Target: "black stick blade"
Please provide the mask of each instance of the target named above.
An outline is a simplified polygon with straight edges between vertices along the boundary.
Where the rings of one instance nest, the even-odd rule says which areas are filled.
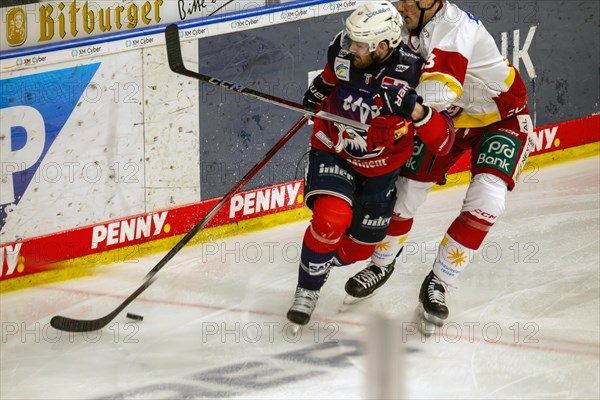
[[[175,24],[171,24],[166,27],[165,32],[165,36],[167,52],[168,61],[170,67],[173,72],[179,72],[185,70],[181,50],[179,32],[178,26]]]
[[[94,320],[79,320],[66,317],[62,316],[55,316],[51,319],[50,323],[52,327],[58,330],[70,332],[87,332],[91,331],[100,330],[110,322],[113,318],[112,314],[111,314],[102,318]]]
[[[51,326],[55,329],[70,332],[86,332],[100,330],[113,320],[120,312],[150,286],[156,279],[153,273],[150,277],[147,277],[143,284],[114,310],[106,316],[93,320],[82,320],[74,319],[62,316],[54,316],[50,322]]]

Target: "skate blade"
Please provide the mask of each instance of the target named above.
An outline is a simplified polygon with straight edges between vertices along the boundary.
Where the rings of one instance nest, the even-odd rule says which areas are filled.
[[[363,301],[372,297],[377,293],[375,292],[367,296],[359,298],[347,294],[343,301],[344,306],[345,305],[350,305],[358,303]]]
[[[290,322],[290,328],[289,328],[292,335],[297,336],[301,329],[301,325],[299,325],[295,323]]]
[[[419,330],[424,336],[429,337],[434,334],[436,330],[438,327],[434,324],[430,322],[425,319],[421,319],[417,325]]]
[[[375,293],[365,297],[359,298],[357,298],[347,294],[338,310],[339,313],[342,313],[346,311],[351,308],[351,306],[362,301],[374,296]]]
[[[417,308],[416,307],[414,319],[418,329],[424,336],[429,337],[433,334],[442,326],[444,322],[443,320],[428,313],[424,309],[420,302]]]
[[[445,320],[426,312],[423,307],[422,303],[419,303],[418,309],[420,314],[422,318],[435,325],[436,326],[441,327],[445,324]]]

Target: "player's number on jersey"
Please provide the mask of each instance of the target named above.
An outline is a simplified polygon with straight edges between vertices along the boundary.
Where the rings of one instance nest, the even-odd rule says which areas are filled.
[[[430,69],[434,67],[435,65],[435,58],[436,56],[433,52],[431,55],[424,66],[421,68],[424,70]]]

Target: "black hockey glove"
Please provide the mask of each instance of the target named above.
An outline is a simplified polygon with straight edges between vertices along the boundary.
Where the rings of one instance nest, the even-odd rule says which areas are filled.
[[[394,86],[388,86],[379,90],[375,96],[376,103],[380,108],[381,114],[392,114],[400,116],[410,120],[412,113],[417,103],[422,104],[423,98],[417,94],[413,88],[409,86],[404,86],[400,87]]]
[[[326,84],[319,74],[313,81],[304,95],[302,103],[304,107],[308,108],[312,111],[316,111],[316,108],[328,97],[330,93],[333,88],[333,86]]]

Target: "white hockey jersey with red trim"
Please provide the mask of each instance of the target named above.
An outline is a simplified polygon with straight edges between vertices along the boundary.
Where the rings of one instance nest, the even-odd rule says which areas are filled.
[[[445,2],[442,7],[423,28],[418,36],[405,31],[403,40],[426,60],[417,90],[426,103],[439,111],[446,110],[453,116],[455,128],[470,128],[486,126],[516,114],[526,112],[527,92],[518,71],[501,55],[493,38],[481,23],[473,16],[449,2]]]

